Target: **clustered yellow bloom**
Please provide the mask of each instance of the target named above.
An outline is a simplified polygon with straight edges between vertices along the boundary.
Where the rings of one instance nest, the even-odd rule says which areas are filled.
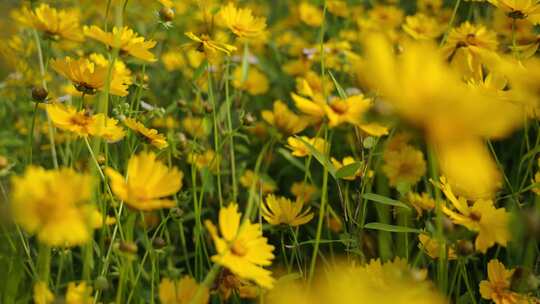
[[[50,246],[74,246],[84,244],[90,240],[93,229],[98,227],[93,227],[93,217],[96,207],[90,202],[91,194],[92,179],[90,175],[77,173],[73,169],[65,168],[57,170],[46,170],[40,167],[29,166],[25,171],[23,176],[12,177],[13,190],[11,200],[11,207],[15,221],[30,234],[36,234],[39,241]]]
[[[304,130],[308,125],[308,121],[304,118],[296,114],[290,110],[284,102],[280,100],[275,100],[273,106],[273,111],[266,110],[261,112],[262,118],[268,123],[276,128],[285,135],[293,135],[298,133]]]
[[[262,267],[270,265],[274,257],[272,252],[274,247],[268,244],[266,238],[262,236],[261,228],[259,224],[254,224],[248,221],[241,223],[240,219],[241,215],[238,211],[238,205],[232,203],[225,207],[220,209],[219,214],[219,234],[217,229],[213,223],[207,220],[205,224],[213,240],[217,251],[216,255],[212,256],[212,261],[225,267],[235,274],[242,278],[252,280],[262,287],[269,289],[273,287],[274,281],[269,270]]]
[[[292,156],[303,157],[313,154],[311,148],[320,153],[325,153],[328,149],[328,144],[323,138],[313,137],[315,138],[310,138],[306,136],[299,137],[289,137],[287,140],[288,146],[292,151]]]
[[[250,9],[242,8],[237,8],[232,2],[228,2],[230,3],[224,7],[220,10],[219,14],[225,26],[230,29],[233,33],[239,37],[244,38],[255,38],[263,34],[266,28],[266,22],[265,18],[254,17]]]
[[[121,54],[127,54],[144,61],[153,62],[157,60],[155,56],[148,50],[151,49],[156,45],[156,41],[151,40],[145,41],[144,37],[141,37],[130,28],[126,26],[120,29],[116,27],[112,28],[112,32],[106,32],[97,26],[94,25],[89,27],[84,27],[84,34],[88,37],[101,42],[106,45],[112,48],[118,48]]]
[[[170,208],[176,205],[175,201],[164,197],[176,194],[182,187],[183,172],[175,168],[168,168],[165,164],[158,160],[154,153],[143,152],[130,158],[127,168],[126,178],[112,168],[106,168],[105,172],[110,179],[112,190],[116,196],[133,209],[147,211],[165,208]]]
[[[140,122],[135,119],[131,118],[126,118],[123,123],[130,129],[141,135],[144,138],[152,145],[159,149],[163,149],[168,147],[168,143],[164,135],[159,133],[156,129],[151,129],[146,127]]]
[[[266,221],[272,225],[278,225],[283,224],[293,226],[297,226],[302,225],[310,221],[313,217],[313,213],[311,213],[309,208],[303,210],[304,203],[298,200],[294,202],[284,197],[277,197],[271,194],[266,197],[265,202],[261,207],[262,216]]]

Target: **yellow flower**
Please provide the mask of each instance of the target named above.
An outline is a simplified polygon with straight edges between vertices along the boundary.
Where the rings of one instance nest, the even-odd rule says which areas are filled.
[[[439,242],[435,239],[430,237],[425,234],[420,234],[418,237],[420,242],[419,247],[425,251],[428,256],[434,259],[438,259],[440,252],[440,246]],[[457,255],[452,247],[447,246],[446,258],[449,260],[453,260],[457,259]]]
[[[183,119],[181,123],[182,125],[183,130],[187,132],[189,134],[194,138],[205,138],[209,135],[210,131],[210,129],[204,119],[205,118],[190,116],[192,117],[187,117]]]
[[[317,121],[321,121],[325,116],[324,103],[325,102],[318,98],[314,98],[313,100],[291,93],[291,96],[294,102],[296,107],[303,113],[314,118]]]
[[[12,177],[13,190],[11,200],[11,206],[15,222],[30,234],[36,234],[39,241],[50,246],[74,246],[83,244],[90,240],[92,229],[92,215],[95,209],[89,202],[91,195],[91,175],[79,174],[68,168],[64,168],[57,170],[46,170],[40,167],[31,166],[26,168],[23,176]]]
[[[306,136],[300,137],[289,137],[287,140],[288,145],[287,147],[292,150],[292,155],[299,157],[304,157],[312,153],[310,149],[304,142],[308,143],[316,150],[321,153],[325,153],[328,149],[328,143],[324,139],[316,137],[310,138]]]
[[[199,288],[202,288],[202,293],[197,302],[192,303],[199,304],[203,304],[208,303],[209,299],[209,292],[207,287],[201,287],[191,276],[185,276],[179,280],[181,281],[174,281],[168,278],[163,278],[159,285],[159,299],[162,304],[189,304],[193,300],[196,293]]]
[[[380,94],[389,107],[404,120],[424,131],[429,144],[434,146],[442,171],[453,185],[459,185],[458,191],[470,197],[490,197],[498,186],[498,171],[488,151],[482,142],[483,138],[500,138],[508,134],[523,122],[523,108],[507,100],[494,98],[481,90],[467,85],[456,71],[450,68],[435,46],[430,43],[405,43],[403,51],[398,57],[393,51],[391,44],[378,34],[368,39],[364,45],[367,52],[361,68],[362,72],[369,76],[365,80],[369,86]]]
[[[73,282],[69,282],[67,290],[65,300],[65,304],[89,304],[94,303],[94,298],[92,295],[92,287],[89,286],[84,282],[77,284]]]
[[[462,75],[476,79],[483,79],[482,65],[488,61],[488,57],[490,53],[496,52],[498,46],[497,33],[488,29],[482,25],[474,25],[468,22],[465,22],[457,28],[451,29],[449,33],[445,44],[442,49],[444,56],[450,60],[453,66],[455,66]]]
[[[367,112],[370,109],[372,101],[362,95],[355,95],[342,99],[335,99],[328,104],[324,104],[323,108],[328,118],[329,126],[331,127],[335,127],[343,123],[349,123],[358,127],[365,132],[373,136],[379,136],[386,135],[388,132],[387,128],[375,123],[365,123],[363,117]]]
[[[510,290],[511,280],[514,271],[513,269],[507,270],[503,264],[496,259],[494,259],[489,262],[487,267],[488,273],[488,280],[481,281],[479,287],[480,293],[483,299],[491,300],[496,304],[506,304],[529,303],[523,299],[516,293]]]
[[[234,274],[227,270],[223,270],[219,277],[218,284],[218,288],[221,299],[225,301],[229,300],[230,296],[234,294],[238,295],[242,299],[256,299],[259,294],[259,289],[256,285],[249,281],[240,278]]]
[[[205,225],[213,240],[217,251],[216,255],[212,256],[212,261],[227,268],[233,273],[244,279],[252,280],[262,287],[269,289],[273,288],[274,281],[269,270],[264,269],[263,266],[269,266],[274,257],[272,252],[274,247],[268,244],[266,238],[262,236],[262,227],[258,224],[254,224],[248,221],[244,223],[240,223],[241,215],[236,204],[232,203],[228,206],[220,209],[219,214],[219,229],[221,236],[218,234],[218,230],[214,224],[208,220],[205,221]]]
[[[54,295],[50,290],[45,282],[42,281],[36,282],[33,287],[33,299],[35,304],[49,304],[53,303],[55,299]]]
[[[426,172],[426,164],[422,152],[410,145],[405,145],[397,149],[385,149],[383,156],[384,164],[382,168],[384,174],[388,177],[390,185],[395,187],[402,183],[411,186],[416,184]]]
[[[298,8],[300,20],[306,24],[312,27],[320,27],[323,21],[323,12],[317,7],[309,3],[304,1],[304,2],[300,3]]]
[[[489,2],[503,11],[504,11],[509,18],[518,19],[527,19],[536,24],[540,23],[540,3],[536,0],[487,0]]]
[[[208,56],[215,55],[218,51],[222,52],[227,55],[229,55],[238,49],[234,46],[223,42],[215,41],[217,40],[212,40],[210,36],[203,34],[198,36],[191,32],[186,32],[185,35],[190,39],[198,44],[197,49],[202,52],[204,51]]]
[[[294,202],[287,198],[283,197],[277,197],[271,194],[266,196],[265,202],[261,206],[261,213],[265,220],[272,225],[281,225],[281,224],[293,226],[293,227],[302,225],[308,223],[314,216],[312,212],[310,212],[310,207],[302,211],[304,205],[302,201],[298,200]]]
[[[311,184],[309,184],[305,182],[294,182],[291,187],[290,191],[296,198],[296,199],[306,203],[312,200],[317,192],[318,190],[316,187]]]
[[[91,95],[95,94],[98,90],[103,90],[107,79],[108,65],[102,65],[94,63],[86,58],[74,59],[68,57],[61,59],[51,59],[51,67],[62,76],[70,80],[77,90],[85,94]],[[110,86],[110,93],[119,96],[126,96],[128,93],[127,89],[132,82],[130,75],[127,72],[117,73],[116,68],[113,71]]]
[[[506,246],[511,237],[508,227],[510,215],[504,208],[495,208],[492,201],[483,199],[477,200],[470,207],[467,200],[462,197],[456,197],[453,193],[451,188],[444,177],[442,177],[438,185],[452,205],[450,207],[443,205],[443,212],[456,224],[461,225],[470,230],[478,233],[475,242],[476,250],[484,253],[496,243],[502,246]]]
[[[255,188],[257,192],[260,191],[264,194],[274,192],[277,188],[274,181],[268,178],[258,176],[251,170],[246,170],[240,178],[240,182],[242,186],[249,189],[256,182]]]
[[[168,144],[164,135],[157,132],[157,130],[148,128],[146,127],[140,122],[135,119],[131,118],[125,118],[124,123],[127,127],[141,135],[146,139],[147,139],[150,144],[158,148],[158,149],[162,149],[168,147]]]
[[[436,205],[435,200],[427,193],[423,193],[421,194],[413,192],[409,192],[407,195],[407,202],[411,205],[413,206],[417,213],[418,217],[422,216],[423,211],[430,211],[434,209]]]
[[[175,206],[174,200],[163,198],[175,194],[181,189],[182,183],[183,173],[175,167],[169,168],[163,163],[156,159],[156,155],[152,153],[143,152],[130,158],[125,178],[119,173],[111,168],[106,168],[105,172],[109,177],[112,189],[115,195],[123,201],[129,206],[137,210],[147,211],[165,208],[170,208]]]
[[[84,26],[84,34],[88,37],[101,42],[110,47],[119,49],[122,54],[128,54],[134,57],[145,61],[152,62],[157,60],[155,56],[148,50],[151,49],[156,45],[156,41],[151,40],[145,41],[144,37],[141,37],[131,29],[126,26],[121,29],[114,27],[112,32],[106,32],[97,26],[92,26],[88,27]]]
[[[265,110],[261,112],[261,116],[266,122],[275,127],[281,132],[286,135],[293,135],[299,133],[305,129],[308,125],[308,121],[304,118],[296,114],[289,109],[285,103],[280,100],[275,100],[273,106],[273,111]]]
[[[256,68],[252,66],[249,68],[245,79],[246,80],[242,79],[243,74],[241,65],[234,70],[233,75],[233,86],[238,89],[247,91],[250,95],[259,95],[263,94],[267,92],[269,88],[269,83],[268,79],[265,74],[261,72]]]
[[[419,13],[413,16],[407,16],[403,25],[402,24],[403,31],[410,35],[413,38],[417,40],[431,40],[436,38],[440,36],[444,31],[444,26],[441,25],[438,20],[422,13]]]
[[[218,159],[220,156],[215,153],[212,149],[207,149],[202,153],[190,153],[187,159],[188,163],[195,165],[199,169],[208,168],[211,172],[216,173],[218,168],[219,161]]]
[[[44,33],[49,38],[55,40],[64,39],[73,41],[82,42],[84,39],[79,23],[79,12],[72,10],[58,10],[46,4],[42,3],[32,11],[28,7],[24,7],[19,11],[14,11],[12,14],[13,18],[21,24],[25,26],[33,28]]]
[[[60,104],[47,104],[46,107],[47,113],[56,127],[68,131],[72,132],[80,136],[96,136],[105,138],[109,142],[115,142],[123,138],[125,134],[123,129],[117,125],[117,120],[106,117],[104,114],[90,115],[84,110],[78,111],[73,107]]]
[[[237,8],[232,2],[229,2],[228,5],[220,9],[219,14],[220,17],[224,23],[224,25],[228,28],[235,34],[239,37],[244,38],[254,38],[263,35],[266,28],[266,22],[265,18],[261,17],[254,17],[251,10],[247,8],[241,9]]]

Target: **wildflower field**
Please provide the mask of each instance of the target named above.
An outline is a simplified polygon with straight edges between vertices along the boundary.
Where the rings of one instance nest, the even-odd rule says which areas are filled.
[[[256,303],[495,304],[540,303],[540,53],[540,0],[100,0],[26,1],[2,0],[0,4],[0,273],[0,303],[73,304],[124,303],[202,304],[207,303]]]

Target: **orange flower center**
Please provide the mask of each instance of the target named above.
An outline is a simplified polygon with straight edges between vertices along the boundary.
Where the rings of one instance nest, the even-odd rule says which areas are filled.
[[[248,250],[240,240],[235,240],[232,245],[231,248],[231,252],[235,255],[241,257],[245,256],[246,255]]]

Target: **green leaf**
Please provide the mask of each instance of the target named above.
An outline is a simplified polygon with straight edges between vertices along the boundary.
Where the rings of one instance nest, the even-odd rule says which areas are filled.
[[[372,193],[366,193],[361,196],[365,199],[377,202],[383,204],[398,207],[404,208],[408,210],[412,209],[407,205],[401,202],[387,197]]]
[[[362,162],[355,162],[344,166],[337,170],[335,174],[336,178],[340,178],[342,179],[348,177],[354,176],[356,173],[360,168],[362,166]]]
[[[279,148],[278,151],[279,155],[280,154],[293,165],[303,171],[305,171],[304,164],[301,163],[298,159],[293,156],[292,156],[290,152],[282,148]]]
[[[333,178],[336,179],[336,170],[335,168],[326,155],[324,155],[317,150],[314,146],[300,137],[295,137],[304,143],[308,148],[313,156],[322,166],[326,168]]]
[[[334,76],[332,72],[328,71],[328,73],[330,76],[337,90],[338,94],[342,100],[347,98],[347,95],[343,88],[341,86],[337,81]]]
[[[389,232],[408,233],[423,233],[423,231],[422,230],[409,227],[407,227],[392,225],[377,222],[373,222],[365,225],[364,228],[369,229],[385,231]]]

